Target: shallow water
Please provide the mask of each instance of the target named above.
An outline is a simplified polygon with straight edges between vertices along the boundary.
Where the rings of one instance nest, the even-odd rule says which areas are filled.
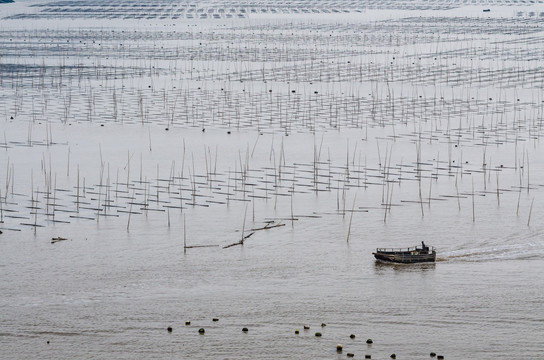
[[[515,222],[481,236],[482,226],[468,224],[454,236],[443,239],[435,233],[449,229],[434,223],[448,219],[421,220],[403,230],[398,225],[366,227],[361,220],[354,223],[349,244],[345,241],[345,225],[335,216],[316,226],[315,220],[301,220],[294,225],[259,233],[248,239],[243,247],[190,249],[184,255],[180,229],[169,229],[150,220],[138,222],[129,233],[107,222],[83,227],[66,242],[50,244],[45,240],[59,230],[49,228],[34,236],[4,237],[4,281],[2,286],[3,332],[2,351],[26,357],[104,357],[135,358],[172,356],[187,358],[335,358],[335,344],[342,343],[347,351],[383,359],[393,352],[404,358],[425,358],[432,351],[456,358],[498,358],[539,357],[543,318],[539,308],[543,292],[540,273],[543,269],[541,255],[544,248],[540,233]],[[438,247],[440,260],[435,264],[408,266],[375,263],[370,252],[387,238],[389,244],[410,244],[422,239]],[[223,230],[229,225],[192,218],[188,238],[210,243],[237,240],[236,232]],[[204,336],[196,332],[201,326],[207,330]],[[368,338],[375,340],[370,347],[364,342]],[[314,336],[316,330],[324,333],[320,339]],[[500,231],[507,240],[495,239]],[[174,327],[171,335],[165,330],[169,326]],[[241,333],[242,327],[248,327],[248,334]],[[428,236],[419,236],[417,228]],[[307,323],[311,330],[301,329]]]
[[[382,3],[370,2],[363,12],[357,5],[334,1],[305,16],[315,3],[290,3],[286,11],[232,4],[240,18],[226,21],[225,4],[216,1],[189,21],[178,3],[162,2],[161,12],[102,4],[80,14],[77,1],[33,7],[29,1],[1,5],[0,72],[0,215],[0,272],[0,358],[83,358],[342,359],[349,351],[359,358],[387,359],[394,352],[399,359],[425,359],[432,352],[454,359],[540,359],[544,332],[544,290],[543,161],[541,145],[543,100],[540,62],[543,30],[538,5],[498,7],[485,15],[478,6],[466,7],[436,1],[394,4],[397,10],[371,10]],[[397,265],[376,263],[371,253],[378,247],[409,247],[423,241],[439,250],[436,264]],[[234,244],[249,235],[242,246]]]

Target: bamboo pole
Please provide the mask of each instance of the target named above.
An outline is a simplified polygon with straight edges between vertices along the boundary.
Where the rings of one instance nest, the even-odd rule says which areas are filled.
[[[475,211],[474,190],[474,180],[472,177],[472,219],[474,223],[475,221]]]
[[[242,235],[240,243],[243,246],[244,241],[245,237],[244,238],[245,231],[245,227],[247,212],[247,203],[246,205],[244,217],[242,231]]]
[[[534,196],[533,199],[532,198],[529,214],[527,224],[528,227],[530,224],[531,217],[534,200]]]
[[[135,194],[135,189],[133,189],[132,200],[130,204],[129,213],[127,224],[127,233],[129,230],[130,222],[132,213],[132,209],[133,203],[135,200],[134,196]]]
[[[352,221],[353,217],[355,204],[357,196],[357,192],[354,197],[351,214],[350,216],[350,220],[348,228],[347,239],[347,243],[349,243],[350,234],[351,230]]]

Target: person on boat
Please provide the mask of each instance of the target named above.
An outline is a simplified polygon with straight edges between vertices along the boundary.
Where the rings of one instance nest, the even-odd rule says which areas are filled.
[[[425,253],[429,252],[428,251],[428,248],[425,244],[423,240],[421,243],[422,243],[422,251],[420,252]]]

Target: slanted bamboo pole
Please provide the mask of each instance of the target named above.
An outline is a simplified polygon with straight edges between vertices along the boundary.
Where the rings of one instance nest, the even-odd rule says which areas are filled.
[[[347,243],[349,243],[350,234],[351,230],[352,221],[353,217],[355,204],[357,196],[357,192],[354,197],[351,214],[350,216],[350,220],[348,228],[347,239]]]
[[[529,214],[527,224],[528,227],[530,224],[531,217],[534,200],[534,196],[533,199],[532,198]]]

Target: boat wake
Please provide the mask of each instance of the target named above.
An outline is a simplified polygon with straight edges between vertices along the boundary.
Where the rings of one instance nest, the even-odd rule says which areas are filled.
[[[476,247],[468,245],[465,247],[441,253],[439,257],[435,261],[476,262],[510,260],[522,260],[541,259],[544,255],[544,242],[541,235],[536,235],[529,238],[521,239],[511,238],[504,241],[499,241],[494,244],[489,240],[481,243]],[[522,242],[519,240],[525,240]]]

